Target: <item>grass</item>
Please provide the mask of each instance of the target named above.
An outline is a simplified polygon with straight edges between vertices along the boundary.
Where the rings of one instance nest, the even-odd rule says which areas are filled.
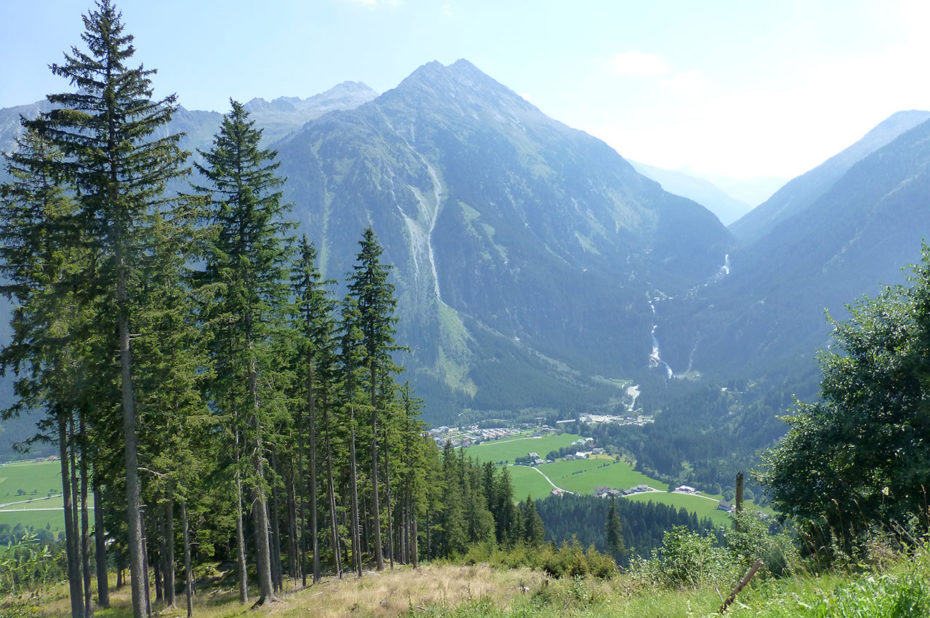
[[[541,437],[533,437],[531,433],[526,433],[469,447],[465,451],[466,455],[482,462],[490,461],[496,463],[513,463],[517,457],[527,456],[531,452],[535,452],[544,459],[549,452],[569,445],[581,437],[577,435],[564,433],[545,435]]]
[[[251,605],[257,597],[257,590],[251,591],[252,601],[248,604],[239,604],[236,586],[231,580],[215,587],[199,590],[194,600],[194,615],[204,618],[266,615],[287,617],[308,616],[323,618],[349,616],[395,616],[436,606],[454,606],[465,605],[479,599],[493,599],[490,604],[502,611],[513,599],[529,590],[543,586],[546,575],[523,568],[503,571],[492,569],[485,565],[436,565],[428,564],[415,571],[409,567],[400,567],[382,572],[367,572],[362,579],[349,575],[341,579],[326,576],[319,584],[300,589],[294,588],[292,580],[285,580],[285,593],[278,602],[253,610]],[[26,595],[20,600],[30,606],[32,613],[20,614],[34,616],[61,616],[70,614],[67,584],[59,584],[43,594],[38,602]],[[111,590],[111,609],[95,611],[97,618],[131,616],[129,588],[125,586],[119,590]],[[186,615],[183,593],[177,597],[178,608],[170,609],[160,604],[153,605],[153,611],[163,617],[177,617]],[[5,600],[0,600],[0,615],[6,615],[4,604]]]
[[[545,498],[550,495],[553,488],[551,484],[538,472],[532,468],[527,466],[509,466],[509,470],[514,493],[514,498],[523,501],[528,494],[533,500]]]
[[[561,488],[581,494],[593,494],[597,486],[606,486],[617,489],[624,489],[643,484],[662,490],[667,489],[667,485],[634,470],[630,465],[623,461],[604,458],[563,461],[540,465],[539,469]]]
[[[60,465],[59,461],[28,461],[9,463],[0,465],[0,505],[7,505],[0,508],[0,524],[8,524],[11,528],[19,523],[37,528],[49,526],[54,530],[61,530],[65,527],[62,509],[61,488]],[[58,511],[41,510],[55,507]],[[48,498],[50,493],[57,497]]]
[[[658,616],[667,617],[716,615],[735,581],[688,588],[668,588],[624,574],[605,581],[588,578],[552,579],[529,569],[497,570],[484,565],[427,564],[416,570],[405,567],[379,573],[370,572],[360,579],[350,575],[341,580],[331,577],[304,589],[294,588],[287,579],[281,601],[254,610],[238,601],[234,583],[227,580],[218,585],[200,588],[195,599],[195,615],[209,618],[244,616],[394,616],[523,617],[600,616],[623,617]],[[802,573],[780,579],[756,577],[739,595],[725,616],[778,618],[841,616],[869,618],[926,616],[930,610],[930,551],[926,547],[909,556],[900,556],[884,568],[853,572]],[[17,599],[0,599],[0,615],[56,616],[69,614],[66,584],[59,584],[33,598],[28,593]],[[95,612],[99,618],[131,616],[128,586],[111,593],[113,608]],[[154,610],[164,617],[184,616],[182,595],[175,610],[156,604]],[[13,613],[18,606],[27,607],[27,611]]]
[[[644,502],[653,502],[665,504],[679,508],[683,508],[690,512],[695,513],[699,519],[707,517],[717,525],[728,526],[731,521],[729,514],[717,509],[718,501],[698,496],[678,493],[657,492],[628,495],[626,499]]]
[[[658,502],[675,506],[694,513],[700,518],[709,517],[716,525],[729,525],[729,515],[716,509],[720,496],[701,497],[692,495],[666,493],[669,485],[640,473],[624,461],[605,455],[604,456],[568,461],[559,461],[537,466],[537,471],[525,466],[509,466],[515,499],[522,500],[528,495],[535,499],[548,497],[553,487],[539,472],[545,474],[556,486],[569,491],[585,495],[593,495],[596,487],[605,486],[617,489],[625,489],[643,484],[661,491],[629,496],[628,499]],[[556,434],[535,438],[528,433],[466,448],[466,454],[480,461],[507,462],[512,464],[516,457],[522,457],[533,451],[544,457],[549,452],[570,444],[581,437],[574,434]]]

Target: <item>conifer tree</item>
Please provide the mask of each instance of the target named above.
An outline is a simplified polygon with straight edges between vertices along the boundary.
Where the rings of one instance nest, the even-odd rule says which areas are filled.
[[[379,387],[382,383],[378,376],[396,372],[390,353],[398,348],[394,345],[395,323],[394,310],[396,306],[393,284],[388,281],[390,267],[381,263],[380,259],[383,252],[371,227],[364,232],[348,284],[349,295],[353,298],[357,308],[357,327],[361,330],[363,357],[361,364],[367,371],[366,386],[368,393],[371,421],[371,446],[370,451],[371,465],[373,536],[376,566],[379,571],[384,568],[380,511],[378,456],[379,422],[385,403],[394,393],[386,393]]]
[[[209,151],[201,152],[205,163],[195,166],[210,184],[195,188],[212,197],[211,217],[213,226],[208,244],[203,282],[213,287],[213,298],[205,313],[213,334],[212,349],[217,377],[212,391],[216,404],[227,413],[237,435],[244,440],[238,445],[251,453],[249,481],[252,490],[260,602],[274,601],[266,483],[265,438],[270,426],[272,412],[283,395],[270,384],[275,362],[272,339],[285,311],[288,294],[286,274],[290,247],[287,233],[291,226],[284,218],[287,207],[281,200],[281,186],[284,180],[276,175],[276,152],[260,148],[261,133],[240,103],[231,100],[231,110],[225,117]]]
[[[616,503],[616,498],[612,496],[605,526],[608,552],[616,557],[624,554],[625,550],[622,532],[622,527]]]
[[[135,324],[130,302],[139,280],[139,258],[149,249],[151,218],[156,211],[171,212],[178,202],[165,197],[166,182],[183,174],[184,155],[178,147],[178,134],[155,138],[154,133],[167,123],[176,107],[174,96],[153,102],[150,78],[154,71],[128,66],[134,53],[131,35],[125,33],[120,14],[109,0],[98,0],[97,6],[84,17],[83,39],[86,51],[73,46],[62,64],[52,64],[52,72],[68,80],[77,90],[47,97],[55,109],[32,122],[63,154],[69,182],[76,197],[77,217],[85,245],[93,254],[80,286],[85,306],[99,310],[94,321],[101,333],[116,333],[112,347],[119,350],[119,373],[111,377],[120,384],[125,466],[129,550],[134,615],[145,614],[141,529],[133,361],[129,338]]]
[[[297,303],[297,310],[295,330],[298,335],[298,374],[304,378],[298,380],[302,395],[299,407],[297,428],[299,469],[303,480],[304,425],[302,413],[306,408],[309,449],[309,470],[307,492],[310,498],[309,512],[311,523],[310,537],[313,557],[313,582],[317,584],[321,579],[318,531],[317,482],[318,459],[317,414],[321,398],[325,406],[328,401],[328,390],[334,377],[331,367],[333,359],[332,314],[334,303],[325,289],[333,282],[323,279],[316,265],[317,256],[315,247],[303,236],[299,243],[296,263],[291,274]],[[308,510],[304,505],[302,511]]]
[[[534,502],[529,494],[522,506],[524,538],[526,543],[532,546],[539,546],[545,542],[545,532],[542,520],[537,512]]]

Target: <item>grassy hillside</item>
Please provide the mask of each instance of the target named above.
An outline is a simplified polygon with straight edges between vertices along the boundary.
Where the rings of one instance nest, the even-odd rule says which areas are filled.
[[[393,616],[524,617],[599,616],[628,617],[657,616],[667,617],[716,615],[732,584],[720,582],[688,587],[666,587],[626,574],[600,581],[589,577],[553,579],[530,569],[497,569],[484,565],[431,565],[417,569],[401,568],[381,573],[366,573],[365,577],[325,578],[320,584],[299,590],[287,579],[282,601],[254,610],[238,601],[234,584],[226,581],[211,587],[198,587],[194,615],[206,617],[263,616]],[[780,579],[756,577],[740,594],[724,615],[740,617],[790,618],[811,616],[920,617],[930,612],[930,552],[925,546],[912,556],[898,556],[886,564],[852,572],[831,572],[819,575],[802,573]],[[32,599],[28,593],[18,598],[0,599],[0,615],[55,616],[68,614],[67,586],[62,583]],[[95,613],[102,618],[131,615],[128,586],[111,593],[113,608]],[[153,608],[165,617],[185,616],[184,608],[166,609],[157,602]]]

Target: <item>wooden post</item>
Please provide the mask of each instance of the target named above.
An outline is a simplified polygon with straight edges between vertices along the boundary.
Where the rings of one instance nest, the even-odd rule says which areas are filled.
[[[737,595],[749,582],[755,574],[765,563],[760,559],[757,559],[756,561],[739,583],[732,591],[721,607],[718,613],[723,614],[734,600]]]
[[[742,471],[739,471],[736,476],[736,495],[735,500],[736,512],[738,513],[742,511],[744,488],[744,475]]]

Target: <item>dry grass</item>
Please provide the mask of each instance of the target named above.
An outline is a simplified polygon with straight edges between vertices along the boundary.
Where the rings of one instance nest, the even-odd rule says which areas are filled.
[[[241,616],[312,616],[316,617],[371,616],[381,617],[402,615],[412,609],[441,605],[450,607],[487,597],[500,607],[507,606],[513,598],[538,588],[545,578],[544,574],[526,569],[494,570],[485,565],[466,566],[429,564],[415,570],[409,567],[400,567],[382,572],[366,572],[362,579],[348,574],[342,579],[327,576],[321,583],[304,588],[294,587],[292,580],[285,581],[285,592],[278,601],[253,610],[251,604],[239,604],[237,590],[228,586],[200,590],[194,600],[195,616],[209,618]],[[61,616],[70,614],[67,584],[60,584],[45,592],[34,606],[35,616]],[[96,611],[97,618],[131,616],[130,593],[128,585],[118,590],[111,590],[111,609]],[[155,604],[152,609],[160,616],[177,617],[186,615],[183,595],[178,595],[176,608],[171,609]],[[253,590],[252,603],[257,596]]]
[[[401,568],[380,573],[370,572],[360,579],[352,576],[342,579],[327,579],[319,584],[300,591],[271,606],[267,611],[271,615],[332,617],[349,615],[372,616],[397,616],[415,608],[422,608],[437,604],[452,606],[487,597],[503,607],[523,591],[538,586],[544,578],[543,574],[525,569],[507,571],[493,570],[484,565],[468,566],[448,566],[426,565],[415,571],[410,568]]]

